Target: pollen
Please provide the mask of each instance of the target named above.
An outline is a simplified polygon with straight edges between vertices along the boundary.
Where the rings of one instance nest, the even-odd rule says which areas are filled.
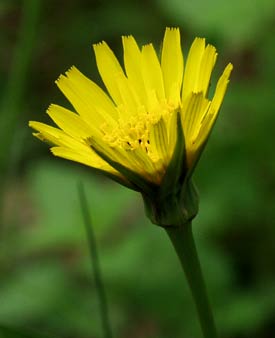
[[[150,142],[150,133],[163,117],[167,121],[175,110],[167,104],[161,103],[154,110],[146,111],[144,106],[140,107],[137,115],[131,114],[130,118],[126,120],[122,118],[119,119],[116,128],[110,131],[106,124],[101,126],[104,135],[103,139],[110,147],[115,148],[117,147],[127,151],[133,151],[139,149],[147,154],[153,162],[159,161],[159,156],[155,154]],[[128,107],[120,107],[120,115],[123,116],[124,110]]]

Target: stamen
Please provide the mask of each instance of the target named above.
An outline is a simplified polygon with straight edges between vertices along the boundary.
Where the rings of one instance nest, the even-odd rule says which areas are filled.
[[[119,120],[116,128],[110,130],[106,124],[101,126],[104,141],[112,147],[119,147],[129,151],[140,149],[145,152],[152,162],[156,162],[160,160],[161,156],[152,150],[149,137],[151,129],[162,119],[166,120],[170,118],[175,108],[165,102],[159,102],[157,107],[149,112],[145,111],[145,107],[140,107],[138,114],[127,119],[126,121],[121,118]],[[117,109],[125,110],[125,106],[121,106]]]

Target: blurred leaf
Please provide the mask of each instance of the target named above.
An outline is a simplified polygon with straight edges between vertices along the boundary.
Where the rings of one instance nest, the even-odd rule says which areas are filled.
[[[2,278],[0,290],[1,305],[0,310],[0,317],[2,321],[11,322],[18,324],[22,324],[34,316],[39,316],[43,314],[47,308],[50,308],[62,294],[60,292],[64,287],[66,285],[64,272],[61,270],[59,265],[52,262],[52,264],[42,265],[34,264],[27,266],[23,266],[13,273]]]
[[[34,226],[23,232],[17,247],[18,250],[28,251],[37,250],[41,251],[44,248],[63,246],[79,243],[85,241],[85,232],[82,225],[82,220],[81,211],[77,195],[77,184],[80,177],[85,186],[92,219],[96,232],[99,237],[110,231],[116,232],[115,228],[119,227],[124,215],[130,212],[132,203],[138,196],[133,192],[105,179],[99,180],[92,173],[84,172],[71,166],[66,162],[57,161],[56,164],[53,158],[52,162],[43,161],[39,165],[31,166],[29,179],[33,202],[38,212]]]
[[[274,285],[270,285],[266,284],[263,288],[249,291],[235,292],[226,304],[224,304],[224,308],[218,313],[219,319],[222,323],[221,327],[224,332],[231,332],[231,334],[240,334],[245,331],[249,337],[254,334],[253,333],[261,328],[263,322],[269,318],[273,318],[275,309],[275,292]]]
[[[86,75],[97,78],[96,64],[91,51],[91,43],[105,39],[122,60],[121,34],[133,34],[139,43],[155,40],[158,51],[164,27],[179,25],[182,30],[183,47],[187,49],[189,37],[199,35],[206,37],[218,47],[220,65],[231,59],[234,64],[233,77],[217,124],[197,169],[195,179],[200,192],[200,212],[193,224],[198,249],[221,337],[263,338],[273,337],[274,319],[274,287],[275,228],[274,223],[275,183],[274,128],[275,123],[274,90],[274,0],[267,0],[219,2],[215,0],[203,1],[162,0],[131,2],[121,0],[117,2],[61,1],[50,0],[44,3],[41,25],[42,32],[32,66],[29,86],[26,90],[20,119],[46,120],[45,108],[51,102],[69,105],[52,83],[60,73],[75,62]],[[29,130],[26,142],[16,136],[16,146],[20,145],[20,164],[12,168],[15,177],[9,184],[6,198],[11,206],[8,211],[12,216],[1,230],[0,255],[0,322],[20,326],[43,328],[62,337],[100,337],[100,325],[88,257],[88,250],[75,186],[79,178],[84,182],[97,238],[104,279],[110,303],[110,313],[117,337],[145,337],[175,338],[200,336],[190,295],[176,258],[163,231],[146,220],[140,196],[110,181],[94,175],[89,168],[50,157],[47,148],[32,138]],[[4,89],[20,21],[21,2],[0,1],[0,39],[2,43],[0,72],[3,77],[0,88]],[[20,120],[18,129],[23,129]]]
[[[32,332],[28,330],[20,328],[15,329],[15,328],[8,327],[0,325],[0,337],[3,338],[50,338],[49,336],[39,332]]]
[[[262,30],[265,26],[264,23],[271,21],[274,14],[275,6],[273,0],[257,0],[253,1],[247,0],[234,0],[222,2],[218,0],[210,0],[206,1],[202,0],[189,1],[177,0],[170,0],[169,2],[164,0],[156,0],[162,6],[166,13],[172,17],[178,24],[186,26],[198,35],[204,36],[208,35],[230,41],[231,44],[237,46],[249,42],[253,42],[256,38],[260,36]]]

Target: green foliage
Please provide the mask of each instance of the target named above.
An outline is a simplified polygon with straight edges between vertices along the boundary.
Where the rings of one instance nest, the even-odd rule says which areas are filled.
[[[196,170],[195,182],[200,192],[200,212],[193,224],[197,245],[221,338],[268,338],[274,336],[275,290],[274,205],[275,201],[274,110],[274,52],[273,1],[233,1],[229,2],[164,0],[129,2],[121,0],[116,2],[100,1],[56,2],[52,0],[44,2],[37,29],[38,39],[32,50],[32,59],[24,89],[25,94],[17,108],[17,126],[13,125],[11,146],[5,155],[12,165],[8,177],[1,174],[4,203],[0,226],[0,323],[3,327],[30,328],[48,333],[50,337],[83,338],[101,337],[101,331],[96,293],[89,261],[88,248],[77,192],[78,180],[84,182],[99,248],[100,259],[109,302],[112,325],[116,337],[160,338],[199,337],[199,330],[191,297],[176,257],[163,230],[145,219],[141,196],[95,174],[91,170],[48,155],[48,147],[35,140],[27,128],[27,119],[46,120],[45,109],[52,102],[68,105],[53,84],[58,75],[73,64],[98,81],[90,44],[105,39],[121,57],[120,34],[135,34],[139,42],[153,41],[158,45],[166,25],[180,25],[185,49],[193,38],[198,35],[207,37],[208,41],[215,41],[219,54],[217,69],[221,68],[230,61],[234,64],[233,77],[217,124]],[[21,13],[21,2],[5,1],[0,2],[1,38],[2,46],[0,56],[0,98],[3,98],[10,73],[12,56],[19,33]],[[0,333],[0,338],[15,338],[18,330]],[[10,118],[9,111],[1,111],[1,120]]]
[[[206,31],[215,37],[231,43],[231,47],[238,48],[243,45],[253,43],[255,39],[260,37],[267,24],[271,23],[275,8],[274,1],[270,0],[257,0],[253,1],[247,0],[235,0],[227,1],[222,3],[217,0],[210,0],[206,1],[202,0],[188,1],[176,0],[172,0],[168,2],[164,0],[156,0],[160,5],[171,17],[175,21],[179,24],[186,26],[194,31],[198,31],[200,35],[204,36]]]
[[[15,329],[0,325],[0,337],[7,338],[51,338],[47,335],[36,332],[30,332],[27,330],[21,328]]]

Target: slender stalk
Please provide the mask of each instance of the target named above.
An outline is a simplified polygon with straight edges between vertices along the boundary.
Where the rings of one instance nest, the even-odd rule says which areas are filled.
[[[93,229],[89,210],[86,196],[83,184],[80,183],[78,187],[79,194],[79,198],[85,227],[89,246],[89,249],[92,266],[94,277],[96,290],[97,290],[101,318],[102,322],[102,326],[104,338],[112,338],[112,334],[109,316],[108,306],[106,294],[101,271],[98,253],[97,249],[96,240]]]
[[[39,21],[42,0],[24,0],[22,6],[22,17],[19,32],[18,40],[15,47],[12,59],[10,71],[1,105],[0,124],[0,135],[1,139],[0,150],[0,157],[2,170],[7,165],[6,162],[8,158],[11,145],[14,135],[14,131],[17,125],[17,119],[20,113],[20,109],[25,92],[27,83],[29,80],[28,74],[34,50],[34,46],[37,34],[37,28]]]
[[[193,236],[191,223],[178,227],[167,227],[165,229],[171,241],[178,256],[187,279],[196,307],[199,318],[202,331],[205,338],[217,338],[217,333],[212,312],[207,293],[196,248]]]
[[[41,9],[42,0],[24,0],[22,3],[22,16],[17,40],[12,57],[9,75],[5,83],[6,83],[0,106],[0,228],[3,223],[3,196],[7,182],[12,172],[12,145],[15,140],[18,142],[18,138],[15,132],[18,122],[19,113],[22,113],[22,104],[27,84],[30,78],[29,73],[36,40]]]

